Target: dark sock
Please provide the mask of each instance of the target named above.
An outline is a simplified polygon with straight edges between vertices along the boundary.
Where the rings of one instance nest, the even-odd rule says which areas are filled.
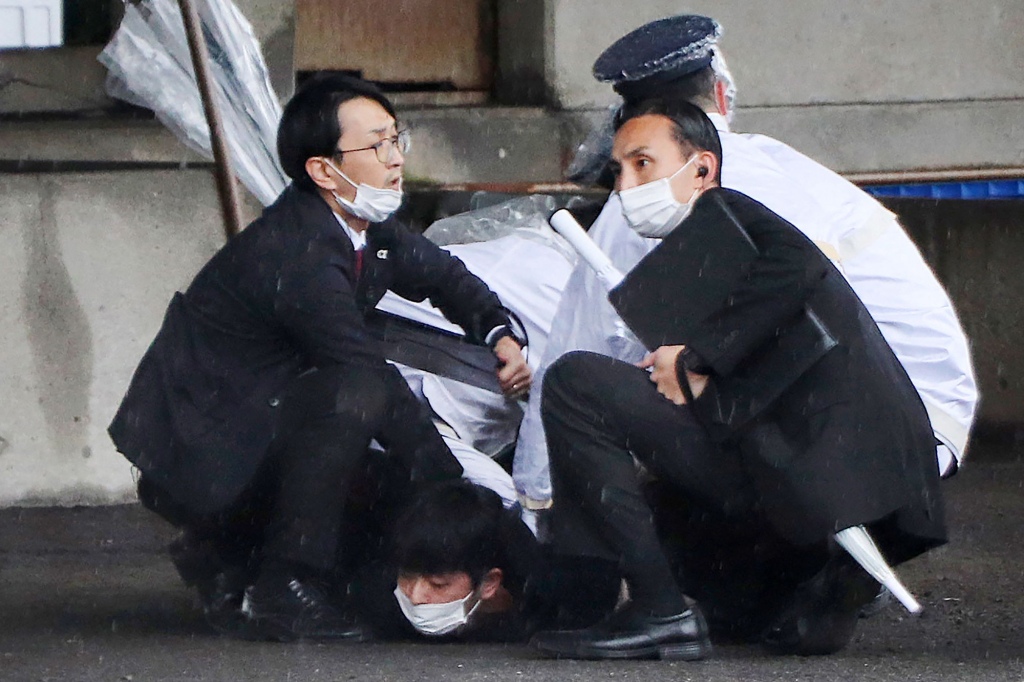
[[[659,553],[656,558],[652,557],[646,561],[635,561],[629,566],[626,578],[630,594],[631,608],[636,614],[644,616],[663,617],[679,614],[687,609],[685,601],[674,579],[673,574],[663,556]]]
[[[602,490],[602,501],[607,512],[605,519],[606,531],[613,547],[618,547],[622,552],[620,566],[629,588],[633,611],[639,615],[648,616],[667,616],[679,614],[687,608],[658,536],[650,509],[645,500],[637,491],[608,486]]]
[[[574,556],[558,555],[551,560],[552,581],[544,587],[550,592],[547,599],[556,606],[555,629],[575,629],[592,625],[614,610],[620,590],[621,574],[617,563],[611,560],[588,556]]]

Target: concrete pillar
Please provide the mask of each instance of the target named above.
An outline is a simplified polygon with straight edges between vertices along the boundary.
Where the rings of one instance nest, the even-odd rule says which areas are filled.
[[[550,24],[548,13],[550,2],[543,0],[497,0],[497,52],[495,88],[494,94],[497,103],[512,105],[539,105],[551,103],[552,98],[550,84],[547,77],[548,47],[547,37]]]

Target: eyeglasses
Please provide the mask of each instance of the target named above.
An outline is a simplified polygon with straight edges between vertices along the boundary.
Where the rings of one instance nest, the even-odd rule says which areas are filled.
[[[402,130],[393,136],[385,138],[374,144],[363,148],[344,150],[339,149],[335,150],[335,154],[342,154],[370,150],[374,150],[377,158],[380,163],[389,163],[396,148],[403,156],[408,153],[411,146],[411,137],[408,130]]]

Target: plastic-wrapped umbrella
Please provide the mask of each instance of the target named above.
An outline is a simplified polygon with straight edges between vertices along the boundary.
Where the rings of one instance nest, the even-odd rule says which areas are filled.
[[[276,133],[282,107],[273,91],[259,44],[248,21],[230,0],[194,0],[209,56],[209,84],[223,124],[224,143],[229,152],[233,171],[255,197],[265,205],[273,202],[288,183],[276,155]],[[106,88],[110,95],[154,111],[160,121],[188,146],[210,160],[214,157],[213,147],[179,2],[175,0],[143,0],[127,3],[121,25],[98,59],[108,70]],[[192,3],[181,2],[182,8]]]
[[[893,594],[910,613],[917,614],[922,611],[922,607],[900,580],[884,558],[866,529],[862,526],[855,526],[840,531],[835,534],[836,541],[873,577]]]

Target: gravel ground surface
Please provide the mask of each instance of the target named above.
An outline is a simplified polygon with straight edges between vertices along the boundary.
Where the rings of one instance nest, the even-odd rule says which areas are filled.
[[[861,623],[852,645],[837,655],[813,659],[769,657],[756,647],[717,647],[713,659],[700,663],[552,661],[538,658],[524,646],[486,646],[394,644],[279,644],[232,641],[209,632],[163,552],[173,532],[138,506],[61,509],[0,509],[0,680],[40,682],[44,680],[148,682],[179,680],[646,680],[891,680],[895,682],[950,680],[1024,680],[1024,465],[1018,453],[1009,450],[978,457],[946,487],[952,538],[950,544],[901,568],[901,576],[926,607],[924,616],[910,619],[896,605]]]

